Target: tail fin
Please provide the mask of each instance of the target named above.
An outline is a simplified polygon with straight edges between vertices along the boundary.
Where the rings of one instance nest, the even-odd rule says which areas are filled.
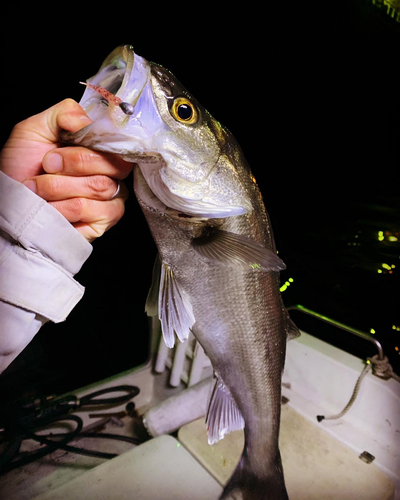
[[[279,451],[276,462],[268,473],[261,477],[253,472],[248,463],[245,450],[238,464],[238,465],[226,486],[219,500],[288,500],[288,496],[286,490],[283,475],[283,471]]]

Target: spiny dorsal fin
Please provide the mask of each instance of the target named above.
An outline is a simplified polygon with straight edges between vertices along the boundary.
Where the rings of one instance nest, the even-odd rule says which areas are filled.
[[[205,235],[192,239],[192,247],[202,256],[210,260],[215,260],[228,265],[241,265],[245,270],[255,269],[259,269],[263,271],[279,271],[285,269],[286,267],[282,260],[273,252],[269,250],[262,245],[244,236],[218,229],[212,229]]]
[[[231,431],[243,429],[245,424],[244,420],[228,388],[223,382],[220,377],[217,377],[211,393],[206,419],[208,434],[208,442],[210,445],[216,443]]]
[[[164,339],[167,346],[172,348],[175,342],[174,331],[181,342],[188,338],[189,332],[195,321],[193,313],[192,306],[188,297],[177,281],[171,268],[166,264],[162,262],[161,266],[160,285],[158,305],[158,312]]]

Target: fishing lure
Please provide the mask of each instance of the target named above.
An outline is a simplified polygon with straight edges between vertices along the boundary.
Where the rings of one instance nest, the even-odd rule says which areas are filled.
[[[109,103],[119,107],[127,115],[133,115],[134,111],[134,107],[130,104],[126,102],[124,102],[118,97],[110,92],[106,89],[102,87],[85,82],[78,82],[94,90],[102,96]]]

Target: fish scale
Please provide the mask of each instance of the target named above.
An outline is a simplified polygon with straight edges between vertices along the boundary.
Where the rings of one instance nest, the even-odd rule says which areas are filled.
[[[244,467],[251,470],[251,479],[264,486],[259,498],[285,498],[285,493],[277,492],[275,496],[265,496],[274,489],[269,482],[283,490],[283,480],[277,481],[276,474],[271,474],[272,480],[267,479],[271,469],[281,469],[278,447],[278,438],[280,414],[281,380],[286,344],[286,334],[279,293],[279,284],[275,273],[268,274],[258,271],[243,272],[233,266],[228,267],[205,261],[190,249],[191,238],[190,222],[177,220],[164,215],[162,217],[142,206],[161,255],[175,270],[177,279],[189,295],[196,321],[193,327],[193,333],[210,359],[217,376],[221,377],[233,396],[245,421],[246,458]],[[176,251],[170,246],[170,241],[179,241],[189,252]],[[253,490],[249,498],[257,498]]]
[[[129,45],[116,49],[105,61],[96,75],[88,80],[89,86],[80,103],[94,122],[75,134],[63,133],[61,138],[66,143],[118,154],[127,161],[134,162],[134,190],[159,252],[153,271],[153,282],[145,310],[159,317],[165,342],[171,347],[177,338],[184,341],[192,330],[214,367],[215,379],[206,419],[210,444],[214,443],[233,430],[244,429],[245,443],[242,456],[221,497],[226,500],[232,494],[243,500],[287,500],[278,443],[281,399],[281,382],[288,334],[296,337],[297,331],[284,308],[279,289],[279,271],[285,268],[276,251],[271,225],[258,186],[238,144],[228,130],[212,117],[168,70],[137,55]],[[95,85],[104,93],[112,92],[129,107],[129,115],[122,116],[118,106],[102,107],[101,96],[89,89]]]

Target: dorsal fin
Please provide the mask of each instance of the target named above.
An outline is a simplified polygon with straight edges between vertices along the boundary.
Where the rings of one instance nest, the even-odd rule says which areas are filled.
[[[192,240],[192,247],[202,256],[210,260],[215,260],[228,265],[241,265],[245,270],[255,269],[259,269],[263,271],[279,271],[285,269],[286,267],[282,260],[273,252],[269,250],[262,245],[244,236],[226,231],[212,228],[206,234]]]
[[[225,435],[232,431],[243,429],[245,424],[244,420],[228,388],[219,376],[217,376],[211,394],[206,419],[208,434],[208,440],[209,444],[213,444],[224,438]]]

